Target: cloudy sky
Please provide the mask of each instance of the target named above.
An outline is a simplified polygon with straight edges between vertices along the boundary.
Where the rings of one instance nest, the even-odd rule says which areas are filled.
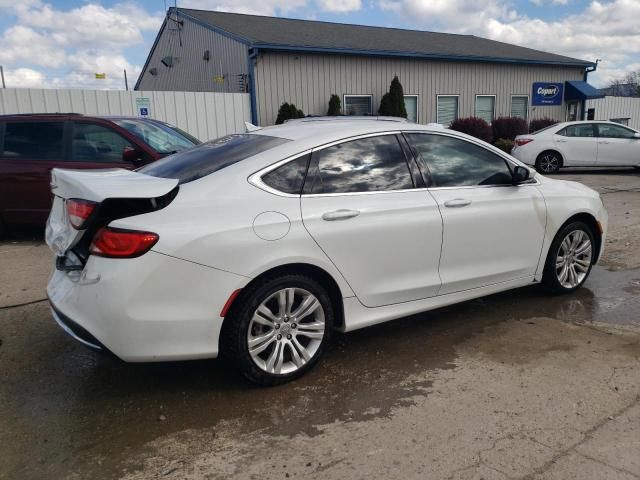
[[[631,70],[640,70],[640,0],[285,0],[179,0],[177,6],[340,22],[472,34],[592,61],[602,59],[597,72],[590,75],[590,82],[600,87]],[[124,88],[123,69],[127,69],[130,85],[134,84],[162,21],[166,5],[165,0],[100,1],[88,0],[0,0],[0,65],[4,66],[7,87],[46,87]],[[106,73],[107,80],[95,80],[95,72]]]

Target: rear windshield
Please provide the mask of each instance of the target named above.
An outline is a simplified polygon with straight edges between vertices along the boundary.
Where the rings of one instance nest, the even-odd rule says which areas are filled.
[[[283,138],[253,134],[238,134],[224,137],[202,144],[194,148],[164,158],[141,168],[138,172],[157,177],[178,179],[180,184],[189,182],[203,177],[243,160],[289,141]]]
[[[113,122],[125,129],[143,141],[157,152],[161,154],[169,154],[181,152],[201,143],[197,139],[165,124],[149,121],[133,119],[114,119]]]

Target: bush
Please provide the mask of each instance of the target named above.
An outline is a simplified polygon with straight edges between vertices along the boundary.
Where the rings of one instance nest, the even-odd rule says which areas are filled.
[[[529,133],[533,133],[537,131],[552,125],[558,123],[558,121],[547,117],[536,119],[531,120],[529,127]]]
[[[510,153],[512,149],[514,144],[513,140],[504,138],[499,138],[494,142],[494,146],[506,152],[506,153]]]
[[[528,133],[528,125],[526,121],[519,117],[502,117],[495,119],[492,123],[493,138],[498,139],[505,139],[514,140],[517,135],[526,134]]]
[[[337,94],[332,94],[330,98],[329,103],[327,115],[330,116],[337,116],[341,115],[341,103],[340,99]]]
[[[458,118],[448,127],[453,130],[465,133],[490,143],[492,139],[492,128],[484,119],[476,117],[468,117],[466,118]]]
[[[389,92],[383,95],[378,112],[379,115],[398,117],[407,118],[407,114],[404,99],[403,88],[397,76],[394,77],[390,85]]]
[[[276,120],[276,124],[281,124],[290,119],[302,118],[305,116],[302,110],[297,109],[297,108],[294,104],[290,104],[285,102],[279,107],[278,115]]]

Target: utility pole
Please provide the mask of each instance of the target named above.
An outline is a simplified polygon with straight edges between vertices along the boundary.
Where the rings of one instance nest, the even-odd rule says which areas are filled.
[[[124,70],[124,76],[125,86],[125,90],[128,91],[128,86],[127,73],[125,68]]]
[[[0,65],[0,76],[2,84],[2,88],[5,89],[6,89],[6,87],[4,75],[3,67],[4,66]]]

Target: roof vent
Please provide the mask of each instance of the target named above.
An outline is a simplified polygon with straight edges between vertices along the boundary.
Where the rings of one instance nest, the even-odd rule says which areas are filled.
[[[166,66],[165,67],[169,68],[173,67],[174,59],[172,56],[165,56],[161,61],[162,64]]]

